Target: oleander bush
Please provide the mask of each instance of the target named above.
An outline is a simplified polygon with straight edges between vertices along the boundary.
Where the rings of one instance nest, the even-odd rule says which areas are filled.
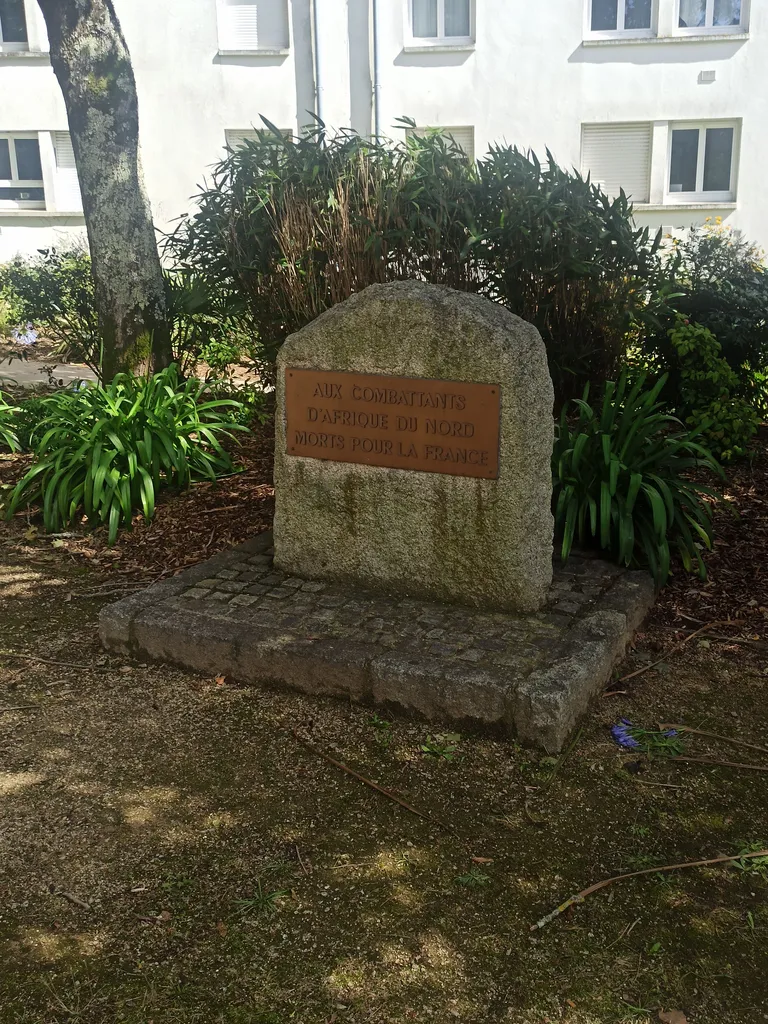
[[[643,375],[631,386],[627,374],[623,372],[617,383],[607,382],[600,404],[590,404],[588,387],[582,398],[564,409],[557,428],[553,457],[553,504],[563,560],[567,559],[575,542],[597,547],[622,565],[647,566],[660,586],[669,578],[672,551],[677,551],[686,570],[697,568],[702,579],[707,574],[700,551],[711,547],[713,536],[712,521],[706,498],[715,498],[715,490],[697,480],[702,471],[721,475],[722,471],[712,453],[700,442],[700,432],[685,430],[678,419],[666,412],[659,398],[665,383],[664,377],[648,388]]]
[[[580,394],[586,382],[603,382],[620,370],[625,352],[627,334],[634,321],[644,315],[648,302],[649,280],[658,272],[660,233],[651,238],[647,229],[637,229],[632,222],[632,207],[624,193],[612,200],[588,178],[559,167],[549,151],[543,165],[533,153],[523,153],[516,148],[495,146],[479,164],[479,261],[483,272],[482,293],[505,304],[511,311],[537,326],[547,346],[550,369],[559,399]]]
[[[270,124],[232,152],[213,171],[210,186],[195,198],[196,213],[182,221],[167,243],[167,258],[220,288],[235,290],[244,297],[263,362],[271,365],[283,340],[328,308],[370,284],[412,278],[483,294],[536,324],[544,337],[558,394],[580,393],[586,379],[604,379],[621,361],[624,334],[635,310],[643,307],[647,276],[659,243],[632,225],[630,206],[624,194],[612,201],[591,181],[559,167],[548,152],[546,163],[513,147],[498,146],[476,164],[452,141],[435,132],[415,133],[415,124],[404,119],[405,141],[376,143],[346,131],[331,135],[322,125],[298,138],[287,138]]]
[[[12,491],[7,513],[9,517],[22,506],[41,505],[46,530],[54,532],[85,517],[91,526],[107,525],[109,542],[113,543],[121,526],[130,526],[134,512],[140,510],[148,521],[153,517],[157,494],[162,487],[184,488],[197,479],[212,479],[233,469],[232,461],[221,442],[234,439],[234,431],[246,429],[236,422],[242,404],[231,398],[209,398],[206,385],[196,380],[181,381],[175,364],[149,378],[120,373],[109,385],[82,386],[61,390],[42,400],[45,414],[38,429],[44,431],[35,446],[35,462]]]

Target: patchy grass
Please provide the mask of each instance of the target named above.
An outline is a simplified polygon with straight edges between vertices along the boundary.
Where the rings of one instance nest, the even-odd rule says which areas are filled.
[[[632,692],[600,701],[569,756],[558,761],[489,737],[462,734],[457,757],[443,756],[458,741],[429,726],[331,700],[232,687],[160,666],[125,665],[102,654],[94,637],[98,601],[78,597],[93,592],[93,579],[60,554],[51,562],[41,546],[38,557],[5,549],[0,708],[35,705],[0,715],[3,740],[0,770],[0,1020],[5,1024],[302,1024],[412,1022],[619,1024],[656,1021],[659,1009],[681,1009],[693,1024],[745,1024],[766,1019],[765,947],[768,940],[768,873],[762,863],[650,876],[613,885],[533,935],[529,925],[586,885],[618,872],[741,851],[768,842],[768,795],[759,773],[678,763],[617,748],[608,729],[621,715],[642,726],[676,720],[757,742],[768,730],[767,678],[761,658],[745,646],[694,647],[633,681]],[[294,740],[294,727],[310,735],[314,743],[429,814],[422,820],[340,772]],[[690,737],[685,747],[735,760],[761,761],[761,755]],[[650,634],[629,668],[654,660],[669,634]],[[21,649],[62,664],[42,664],[8,656]]]

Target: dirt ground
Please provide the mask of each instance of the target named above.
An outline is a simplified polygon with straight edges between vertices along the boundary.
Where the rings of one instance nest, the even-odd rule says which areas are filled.
[[[496,1024],[612,1024],[666,1020],[678,1024],[751,1024],[768,1019],[768,860],[647,875],[605,888],[535,933],[529,927],[579,890],[614,874],[768,847],[768,795],[765,772],[628,754],[613,743],[609,727],[623,716],[641,725],[676,721],[763,747],[768,729],[768,530],[765,447],[732,478],[708,585],[676,577],[617,678],[644,666],[647,670],[596,702],[573,746],[557,761],[488,735],[439,738],[450,729],[335,701],[233,686],[226,680],[116,660],[99,650],[95,625],[101,605],[268,525],[272,510],[267,435],[244,451],[247,473],[162,503],[153,526],[140,525],[110,552],[97,537],[46,538],[22,516],[3,528],[0,543],[0,1016],[1,1024],[400,1024]],[[768,752],[690,735],[684,754],[768,767]],[[390,790],[426,816],[418,816],[326,761],[319,749]],[[702,624],[727,619],[684,645],[673,649]],[[293,730],[312,740],[314,750],[297,741]]]

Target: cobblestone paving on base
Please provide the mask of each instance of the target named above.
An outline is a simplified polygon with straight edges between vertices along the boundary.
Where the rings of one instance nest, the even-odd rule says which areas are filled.
[[[487,611],[376,592],[348,585],[297,578],[274,568],[270,535],[263,535],[101,610],[100,635],[107,648],[129,655],[176,663],[198,671],[224,673],[241,682],[279,684],[318,694],[344,695],[353,699],[395,704],[431,718],[469,719],[488,724],[498,723],[526,741],[559,751],[590,698],[604,685],[654,598],[653,583],[647,574],[627,571],[596,558],[575,556],[564,566],[557,562],[548,600],[541,612],[525,615]]]
[[[302,636],[376,645],[382,650],[395,650],[481,666],[529,668],[548,655],[555,654],[572,622],[591,609],[622,572],[620,568],[593,558],[572,558],[566,567],[557,564],[547,606],[540,612],[526,616],[482,611],[406,598],[393,598],[347,587],[290,576],[273,568],[273,548],[245,558],[184,590],[177,600],[218,619],[236,619],[256,629],[269,629]]]

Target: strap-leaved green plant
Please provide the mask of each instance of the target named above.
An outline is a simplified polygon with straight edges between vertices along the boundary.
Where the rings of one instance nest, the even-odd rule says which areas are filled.
[[[1,391],[0,393],[0,447],[9,448],[11,452],[17,451],[19,447],[17,432],[15,428],[14,420],[19,410],[7,402]]]
[[[677,550],[687,571],[697,567],[702,578],[707,575],[701,551],[712,546],[713,534],[711,515],[703,496],[715,497],[714,489],[690,478],[691,471],[702,470],[723,474],[712,453],[697,440],[700,434],[683,430],[679,420],[665,412],[659,397],[665,382],[664,377],[648,390],[643,376],[631,388],[624,372],[616,383],[607,382],[600,408],[589,403],[589,387],[581,400],[574,401],[578,416],[571,418],[572,406],[565,407],[557,428],[553,459],[554,503],[557,530],[562,539],[561,554],[567,560],[574,543],[596,545],[622,564],[648,566],[659,586],[665,583],[670,573],[671,549]]]
[[[232,431],[246,429],[234,422],[241,404],[233,399],[206,400],[206,386],[194,378],[182,383],[175,365],[149,378],[120,373],[108,386],[85,386],[62,390],[45,400],[46,410],[35,451],[36,461],[13,490],[7,513],[10,517],[20,506],[41,505],[46,530],[54,532],[84,516],[92,526],[107,524],[110,544],[114,542],[120,527],[130,525],[134,510],[141,510],[147,520],[153,518],[157,492],[164,485],[182,488],[199,479],[212,479],[232,470],[232,461],[220,442],[233,437]]]

